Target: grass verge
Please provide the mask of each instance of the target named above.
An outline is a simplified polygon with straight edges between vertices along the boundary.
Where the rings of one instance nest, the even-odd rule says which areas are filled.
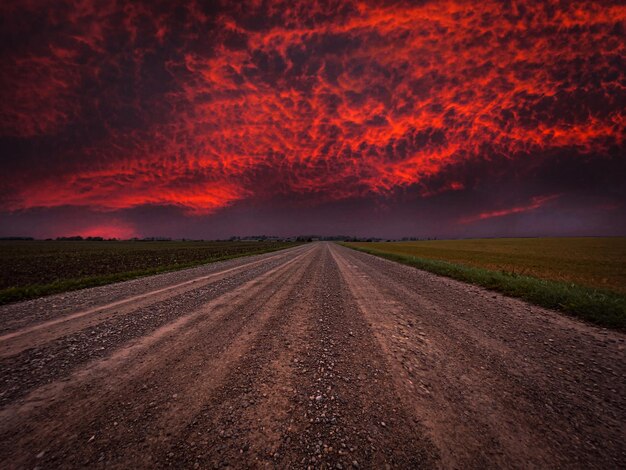
[[[87,288],[100,286],[117,282],[129,280],[141,277],[190,268],[221,261],[248,256],[257,255],[282,250],[290,247],[281,246],[273,248],[265,248],[260,250],[200,260],[184,263],[174,264],[124,272],[90,276],[74,279],[63,279],[55,282],[44,284],[35,284],[24,286],[7,288],[0,291],[0,305],[18,301],[28,300],[48,295],[55,294]]]
[[[618,293],[585,287],[574,284],[548,280],[506,272],[501,272],[436,260],[385,252],[373,249],[352,246],[348,244],[342,244],[347,247],[447,277],[473,284],[511,296],[519,298],[540,306],[561,311],[601,326],[624,331],[626,327],[626,296]]]

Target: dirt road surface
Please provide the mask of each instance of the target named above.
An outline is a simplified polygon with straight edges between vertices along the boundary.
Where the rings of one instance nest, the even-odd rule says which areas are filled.
[[[243,468],[501,468],[617,468],[626,466],[626,343],[624,334],[600,329],[504,296],[332,244],[313,243],[282,251],[0,307],[0,468]]]

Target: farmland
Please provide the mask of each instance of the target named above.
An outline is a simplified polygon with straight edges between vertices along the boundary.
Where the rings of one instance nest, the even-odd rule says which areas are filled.
[[[137,241],[0,241],[0,304],[74,289],[95,286],[161,272],[195,266],[201,264],[243,256],[268,252],[294,245],[293,243],[247,241],[223,242],[171,241],[141,242]]]
[[[512,238],[456,240],[440,240],[388,243],[357,243],[353,245],[384,252],[452,262],[497,271],[502,271],[557,281],[571,282],[585,286],[611,290],[626,293],[626,238]]]
[[[519,297],[540,305],[561,310],[606,326],[624,326],[626,303],[626,237],[608,238],[524,238],[455,240],[373,243],[350,243],[349,246],[433,272],[476,284],[511,295]]]

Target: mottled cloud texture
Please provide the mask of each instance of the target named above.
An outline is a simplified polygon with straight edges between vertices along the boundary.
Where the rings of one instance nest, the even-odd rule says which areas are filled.
[[[34,234],[38,236],[99,231],[120,236],[160,234],[207,237],[260,232],[286,234],[304,232],[439,236],[625,233],[625,208],[626,8],[622,2],[582,1],[269,1],[227,2],[6,0],[1,4],[0,139],[2,177],[0,181],[0,234]]]

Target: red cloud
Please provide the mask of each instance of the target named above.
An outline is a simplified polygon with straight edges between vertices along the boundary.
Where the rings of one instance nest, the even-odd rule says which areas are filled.
[[[523,205],[497,210],[484,212],[460,219],[459,223],[464,224],[468,224],[487,219],[532,211],[543,206],[548,202],[558,198],[559,194],[533,197],[529,203]]]
[[[82,2],[51,2],[43,10],[45,28],[5,57],[1,91],[0,135],[32,140],[45,137],[58,144],[57,164],[48,175],[34,177],[27,171],[8,183],[2,207],[10,210],[71,205],[113,210],[149,204],[181,206],[191,213],[206,213],[248,198],[265,198],[277,195],[309,195],[317,202],[381,193],[422,183],[465,161],[494,158],[531,159],[538,153],[561,149],[597,158],[624,144],[624,45],[622,36],[626,7],[589,1],[527,3],[486,1],[469,8],[461,1],[407,3],[327,2],[262,2],[207,13],[194,1],[179,11],[144,1],[127,6]],[[38,3],[7,6],[6,17],[16,19],[15,35],[26,34],[28,15],[36,15]],[[424,186],[423,195],[462,188],[465,183],[454,180],[433,189]],[[502,215],[498,211],[464,219],[469,221]],[[532,210],[533,204],[512,211]]]

